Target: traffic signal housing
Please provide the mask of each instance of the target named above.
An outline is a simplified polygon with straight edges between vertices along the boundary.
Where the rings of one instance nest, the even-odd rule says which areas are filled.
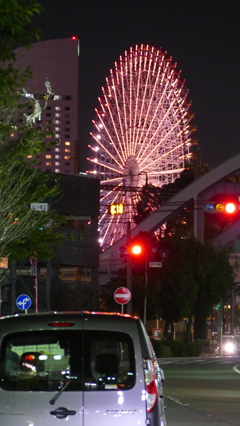
[[[144,248],[142,244],[136,243],[132,243],[130,244],[125,246],[121,246],[118,251],[119,251],[120,254],[124,254],[126,255],[130,254],[135,255],[140,255],[144,252]]]
[[[204,204],[203,208],[206,213],[214,214],[223,213],[230,215],[239,212],[240,205],[239,201],[235,201],[230,200],[226,201],[210,201]]]

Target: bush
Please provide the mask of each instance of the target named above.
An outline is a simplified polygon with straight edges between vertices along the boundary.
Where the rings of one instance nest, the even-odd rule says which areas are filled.
[[[185,356],[185,352],[186,344],[184,342],[180,341],[172,341],[169,343],[171,351],[174,357],[183,357]]]
[[[158,340],[152,338],[151,341],[152,345],[156,355],[156,357],[162,357],[163,348],[163,344],[162,341]]]
[[[152,345],[155,352],[157,358],[180,357],[196,357],[200,356],[201,352],[202,352],[203,346],[202,342],[197,341],[195,342],[186,343],[182,341],[171,341],[167,342],[154,339],[151,339]]]
[[[196,357],[200,355],[202,351],[202,344],[199,342],[190,342],[192,343],[187,343],[185,349],[185,356],[190,357]]]
[[[169,346],[170,345],[167,345],[162,341],[154,339],[151,339],[152,345],[155,352],[157,358],[165,358],[172,357],[173,355]]]

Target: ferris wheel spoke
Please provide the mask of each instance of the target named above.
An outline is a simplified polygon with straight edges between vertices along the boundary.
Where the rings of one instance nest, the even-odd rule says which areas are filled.
[[[105,90],[103,93],[105,102],[107,107],[107,111],[109,115],[111,120],[111,124],[114,132],[112,137],[111,138],[111,142],[116,152],[116,156],[122,157],[124,162],[125,158],[125,153],[122,147],[122,145],[124,146],[124,144],[121,145],[121,141],[122,143],[124,141],[125,144],[125,140],[120,139],[120,135],[117,127],[115,123],[115,117],[113,117],[111,105],[110,106],[109,100],[106,95]]]
[[[163,126],[164,125],[164,121],[168,114],[168,108],[165,107],[167,106],[162,104],[164,97],[166,98],[164,99],[168,99],[167,95],[167,91],[169,82],[167,79],[164,89],[160,95],[159,101],[153,115],[152,116],[150,123],[147,130],[144,142],[141,147],[146,147],[146,149],[149,143],[150,145],[155,136],[160,130]],[[154,133],[150,134],[152,130],[152,128],[156,127],[153,123],[157,123],[156,122],[158,123],[156,128]],[[142,148],[139,153],[139,157],[145,154],[145,152],[142,152],[144,148]],[[160,120],[156,120],[160,111]],[[148,144],[145,142],[148,141]]]
[[[168,155],[175,153],[173,152],[177,151],[180,146],[176,146],[178,147],[175,147],[171,150],[167,151],[169,152],[166,152],[163,154],[158,158],[154,160],[150,163],[149,164],[148,166],[151,167],[155,164],[153,163],[155,163],[160,160],[162,160],[165,158],[163,157],[170,156]],[[178,159],[178,156],[177,157]]]
[[[170,126],[169,125],[169,129],[163,137],[155,147],[154,146],[153,152],[158,149],[160,145],[164,145],[162,144],[174,133],[175,135],[175,130],[177,126],[178,126],[182,119],[182,117],[180,117],[175,123]],[[173,148],[173,150],[168,151],[171,152],[172,152],[181,147],[185,145],[185,141],[182,142],[182,143]],[[152,153],[149,153],[145,158],[146,161]],[[156,136],[157,131],[156,129],[155,134]],[[150,165],[154,163],[155,162],[151,162]],[[151,139],[152,142],[154,136]],[[159,157],[162,158],[164,158],[165,154],[163,157]]]
[[[109,159],[110,156],[114,162],[119,166],[119,170],[120,170],[124,167],[123,166],[118,160],[110,151],[107,147],[103,145],[96,136],[91,133],[90,134],[98,144],[101,148],[102,147],[106,155],[107,154]],[[97,152],[97,150],[90,146],[91,149],[95,152]],[[89,159],[89,161],[95,162],[94,161],[96,160]],[[97,160],[96,162],[98,162]]]
[[[126,152],[124,151],[124,147],[128,142],[128,135],[126,131],[126,126],[124,123],[126,120],[126,115],[125,108],[121,109],[121,105],[119,105],[119,101],[120,97],[118,96],[117,95],[115,84],[113,80],[113,76],[111,74],[111,86],[109,84],[109,92],[111,93],[111,97],[114,98],[114,102],[116,106],[116,116],[115,118],[116,128],[118,127],[119,131],[117,132],[120,134],[121,140],[126,142],[122,145],[122,155],[125,155],[125,159],[126,158]],[[111,91],[110,88],[110,86],[111,87]]]

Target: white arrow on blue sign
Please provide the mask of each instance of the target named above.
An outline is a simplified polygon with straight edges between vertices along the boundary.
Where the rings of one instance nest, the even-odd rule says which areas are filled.
[[[19,296],[18,297],[16,300],[16,305],[19,309],[24,310],[26,310],[30,308],[31,304],[31,298],[27,295],[23,294]]]

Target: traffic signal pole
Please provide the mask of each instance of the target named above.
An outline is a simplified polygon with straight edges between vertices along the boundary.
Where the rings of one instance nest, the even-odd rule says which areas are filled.
[[[131,293],[132,295],[132,256],[130,253],[127,257],[127,287],[128,289]],[[129,243],[131,238],[131,230],[130,223],[128,220],[127,225],[127,243]],[[132,298],[131,298],[127,305],[127,313],[130,315],[132,315]]]
[[[148,256],[147,251],[146,249],[145,258],[145,287],[144,304],[144,325],[146,328],[147,318],[147,298],[148,280]]]

